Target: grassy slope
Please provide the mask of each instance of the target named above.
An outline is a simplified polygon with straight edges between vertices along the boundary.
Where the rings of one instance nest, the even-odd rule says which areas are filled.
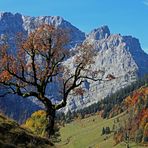
[[[90,148],[88,147],[95,148],[112,148],[110,147],[119,148],[125,148],[125,144],[123,143],[114,146],[114,142],[111,134],[107,141],[106,139],[105,141],[103,136],[101,136],[102,128],[108,126],[112,129],[114,118],[110,119],[103,119],[101,118],[97,115],[90,117],[85,119],[73,121],[72,123],[68,124],[64,127],[62,127],[60,131],[61,133],[61,142],[57,144],[57,147],[68,148]],[[132,148],[137,148],[137,146],[133,143],[131,143]],[[118,116],[122,116],[124,114],[122,114]],[[138,148],[143,148],[139,146],[138,146]]]
[[[44,138],[39,137],[32,134],[32,132],[26,129],[19,126],[15,121],[11,120],[0,114],[0,148],[28,148],[37,148],[35,147],[42,148],[48,148],[52,145],[50,141]]]

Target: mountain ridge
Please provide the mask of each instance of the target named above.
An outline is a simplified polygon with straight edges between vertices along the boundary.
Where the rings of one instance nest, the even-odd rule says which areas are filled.
[[[33,31],[34,29],[42,24],[46,23],[50,25],[55,25],[55,27],[61,27],[62,29],[66,29],[70,30],[70,36],[69,49],[75,49],[76,46],[84,42],[88,42],[92,44],[93,47],[97,53],[95,58],[95,62],[92,68],[96,70],[103,69],[106,73],[105,77],[109,73],[115,75],[116,79],[112,81],[104,83],[100,82],[95,82],[87,81],[87,83],[82,86],[86,93],[82,96],[75,96],[77,97],[70,96],[67,103],[68,103],[66,107],[63,111],[66,112],[69,110],[74,111],[83,107],[91,105],[93,103],[97,102],[102,99],[120,89],[129,85],[134,81],[140,76],[142,76],[148,72],[148,56],[142,49],[140,45],[139,40],[131,36],[123,36],[119,34],[111,34],[109,27],[105,25],[100,27],[93,30],[87,35],[74,26],[70,23],[66,21],[61,17],[57,16],[53,17],[54,16],[43,16],[37,17],[23,16],[18,13],[14,14],[4,12],[6,13],[0,13],[0,37],[1,39],[5,33],[10,37],[9,42],[15,47],[14,43],[14,39],[15,33],[23,31],[27,36],[29,32]],[[52,89],[53,93],[58,93],[52,87]],[[14,48],[12,48],[12,52],[14,52]],[[72,63],[71,59],[68,60]],[[89,88],[87,87],[89,83]]]
[[[41,16],[37,17],[25,16],[18,13],[13,14],[9,12],[2,12],[4,13],[0,13],[0,34],[9,34],[7,35],[11,37],[10,38],[16,34],[18,32],[22,32],[26,35],[27,35],[36,28],[43,24],[53,25],[53,26],[61,28],[69,31],[70,37],[69,35],[70,41],[70,48],[74,47],[76,43],[77,44],[80,44],[85,38],[85,33],[84,33],[67,21],[62,18],[63,17],[57,16]],[[13,29],[13,33],[12,31]],[[13,43],[13,40],[12,41]]]

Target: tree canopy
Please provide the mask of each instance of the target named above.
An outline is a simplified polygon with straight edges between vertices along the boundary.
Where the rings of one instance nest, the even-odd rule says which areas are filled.
[[[83,94],[83,89],[79,86],[87,79],[95,81],[102,80],[102,76],[104,75],[104,71],[98,70],[92,70],[92,66],[94,63],[95,51],[91,45],[87,41],[75,48],[74,52],[78,53],[71,57],[71,51],[67,48],[69,43],[68,32],[62,29],[53,26],[47,25],[42,25],[34,31],[30,33],[28,37],[24,37],[22,33],[18,33],[16,39],[16,48],[14,53],[8,52],[10,47],[6,40],[2,40],[0,44],[0,79],[1,97],[10,94],[15,94],[24,97],[34,97],[43,103],[46,109],[47,116],[49,124],[48,129],[53,129],[55,113],[54,111],[66,106],[67,102],[68,95],[72,92],[76,94]],[[56,104],[51,101],[52,97],[49,93],[49,86],[52,86],[53,84],[57,84],[56,92],[61,101]],[[99,75],[97,74],[100,73],[100,78],[95,78]],[[109,80],[113,78],[109,74]],[[52,133],[48,131],[49,135]]]

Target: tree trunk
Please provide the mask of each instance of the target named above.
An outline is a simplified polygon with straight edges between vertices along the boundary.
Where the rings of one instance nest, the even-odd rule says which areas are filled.
[[[126,148],[129,148],[129,143],[127,143],[126,146]]]
[[[48,121],[48,123],[46,129],[47,137],[50,138],[54,133],[54,125],[55,121],[54,123],[55,119],[55,109],[51,108],[53,107],[51,106],[47,108],[46,113],[47,113],[46,117]]]

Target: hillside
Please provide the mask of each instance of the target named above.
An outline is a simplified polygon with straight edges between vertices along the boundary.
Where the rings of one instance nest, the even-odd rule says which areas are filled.
[[[148,87],[145,85],[134,91],[127,97],[121,103],[124,109],[124,112],[120,113],[114,117],[109,119],[103,119],[101,116],[102,113],[100,112],[83,116],[83,117],[79,114],[74,118],[70,121],[65,117],[67,122],[65,124],[64,121],[56,122],[57,131],[58,135],[57,140],[54,141],[57,148],[91,148],[113,148],[111,147],[118,148],[124,148],[127,144],[133,148],[143,148],[148,145],[148,125],[147,127],[148,121]],[[34,132],[34,134],[40,135],[44,135],[45,128],[46,122],[45,115],[45,111],[40,110],[34,113],[33,113],[31,117],[25,122],[24,126],[28,128]],[[117,105],[112,109],[118,113],[118,109]],[[127,140],[125,135],[127,135],[129,139]],[[107,131],[108,128],[108,133]]]
[[[113,118],[109,119],[103,119],[98,115],[93,116],[83,119],[78,119],[69,124],[67,124],[63,127],[60,129],[61,137],[61,141],[62,147],[68,148],[69,147],[73,148],[78,147],[76,148],[83,147],[93,147],[104,148],[102,147],[109,148],[113,147],[116,148],[123,148],[125,147],[127,142],[124,136],[124,135],[128,133],[129,138],[129,142],[128,143],[130,147],[137,148],[135,147],[141,148],[148,145],[148,111],[148,105],[147,107],[148,101],[148,87],[141,87],[141,88],[135,91],[123,101],[127,107],[127,111],[124,112]],[[102,129],[106,127],[110,127],[111,133],[102,135]]]
[[[44,138],[33,135],[32,132],[26,129],[21,127],[14,121],[7,118],[1,114],[0,115],[0,148],[33,148],[37,147],[40,148],[48,148],[52,147],[53,144],[48,140]]]
[[[99,147],[112,148],[110,147],[120,148],[124,147],[127,145],[134,148],[135,147],[141,148],[145,146],[148,146],[148,87],[145,85],[134,91],[127,97],[125,98],[121,104],[124,109],[124,112],[118,115],[113,118],[107,119],[102,119],[99,114],[83,119],[78,119],[69,124],[67,124],[63,127],[62,127],[60,131],[61,135],[61,142],[63,146],[61,146],[66,148],[71,147]],[[120,104],[119,104],[114,107],[113,108],[114,112],[118,112],[118,108],[120,108]],[[108,127],[110,131],[109,134],[104,134],[103,130]]]
[[[123,141],[128,137],[130,141],[131,140],[134,141],[139,144],[140,143],[146,144],[148,147],[148,87],[144,86],[130,94],[123,102],[124,104],[122,105],[126,106],[126,118],[119,121],[120,125],[118,125],[118,129],[114,129],[116,130],[115,135],[115,140],[116,142],[118,138],[118,142]],[[120,134],[120,139],[119,137]],[[125,135],[126,133],[126,137]]]
[[[95,148],[99,147],[100,148],[106,147],[104,148],[124,148],[127,143],[125,135],[129,134],[129,141],[128,143],[130,147],[135,148],[144,148],[144,146],[147,146],[148,130],[147,126],[148,122],[148,111],[147,113],[148,105],[148,88],[145,83],[145,85],[134,91],[121,102],[122,106],[125,110],[125,111],[112,118],[108,119],[103,119],[101,116],[101,112],[97,112],[96,114],[90,114],[83,117],[79,115],[72,120],[72,121],[68,123],[60,122],[56,122],[57,132],[54,141],[56,148],[79,148],[83,147],[86,148],[88,147]],[[23,126],[27,129],[27,131],[19,127],[18,124],[13,121],[11,121],[2,116],[0,116],[1,125],[1,129],[4,129],[10,132],[6,132],[4,138],[0,137],[5,143],[7,138],[7,143],[12,143],[13,136],[8,142],[7,136],[8,137],[11,132],[19,130],[19,136],[22,136],[22,132],[27,134],[25,138],[29,135],[29,139],[35,137],[32,134],[44,136],[45,128],[46,124],[47,124],[45,116],[46,115],[43,110],[39,110],[31,115],[31,117],[25,122]],[[42,146],[41,137],[40,142],[38,141],[32,144],[38,143],[38,145]],[[117,104],[112,110],[118,112]],[[109,128],[109,132],[107,133],[102,130]],[[18,139],[19,143],[21,145],[21,138]],[[43,144],[47,142],[44,138]],[[27,139],[27,144],[31,143]],[[15,129],[14,131],[12,128],[12,124]],[[32,133],[28,132],[29,128]],[[15,135],[15,133],[12,134]],[[23,142],[24,144],[24,139]]]
[[[112,131],[112,129],[114,121],[117,117],[122,118],[124,115],[124,113],[119,115],[114,118],[108,119],[103,119],[97,115],[89,117],[85,119],[79,119],[74,121],[69,124],[67,124],[63,127],[62,127],[60,131],[61,135],[61,142],[56,144],[57,147],[62,148],[89,148],[87,147],[94,148],[125,148],[125,146],[126,146],[124,142],[118,143],[120,144],[115,145],[115,141],[113,139],[113,133],[107,135],[108,139],[107,137],[106,139],[106,135],[101,136],[103,126],[104,127],[105,127],[109,126]],[[137,146],[134,142],[130,142],[130,146],[132,146],[132,148],[137,148]],[[139,145],[138,148],[144,148],[144,147]]]

